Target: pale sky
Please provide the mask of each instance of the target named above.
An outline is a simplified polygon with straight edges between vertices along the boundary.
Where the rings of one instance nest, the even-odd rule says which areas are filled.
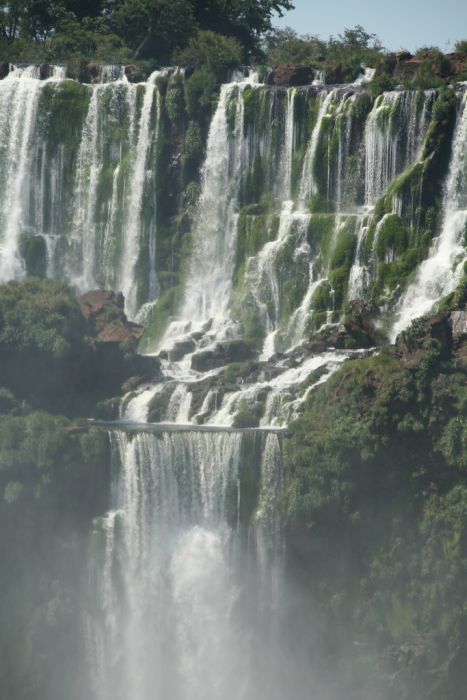
[[[367,32],[377,34],[384,46],[391,50],[407,49],[413,51],[420,46],[437,46],[444,51],[453,50],[455,41],[467,38],[467,0],[301,0],[292,0],[296,9],[287,13],[283,18],[276,21],[275,25],[281,27],[290,26],[300,33],[316,34],[326,40],[332,33],[335,37],[346,28],[361,24]]]

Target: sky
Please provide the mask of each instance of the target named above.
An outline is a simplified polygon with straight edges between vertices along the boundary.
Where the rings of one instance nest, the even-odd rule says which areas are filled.
[[[276,21],[275,25],[282,28],[288,25],[300,33],[316,34],[325,39],[332,35],[336,36],[346,28],[361,24],[367,32],[377,34],[385,47],[394,51],[402,49],[414,50],[423,46],[436,46],[445,51],[453,50],[456,40],[467,39],[467,0],[292,0],[296,9],[287,13],[283,18]]]

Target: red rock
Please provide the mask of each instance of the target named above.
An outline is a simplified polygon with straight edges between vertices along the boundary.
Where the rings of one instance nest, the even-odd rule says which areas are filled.
[[[77,299],[88,326],[87,335],[89,342],[95,341],[99,343],[112,343],[119,344],[124,342],[136,345],[144,333],[144,327],[128,320],[124,311],[124,298],[122,294],[107,290],[91,290]]]

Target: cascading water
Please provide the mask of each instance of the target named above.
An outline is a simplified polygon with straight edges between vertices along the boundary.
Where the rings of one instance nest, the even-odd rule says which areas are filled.
[[[236,229],[240,180],[245,163],[245,144],[243,136],[243,91],[252,84],[250,78],[239,82],[230,83],[222,86],[216,111],[212,120],[208,137],[206,158],[202,174],[202,188],[194,234],[194,251],[184,304],[181,314],[184,318],[197,322],[205,322],[211,318],[225,321],[231,286],[231,271],[236,250]],[[232,133],[229,126],[228,109],[233,109],[234,115]]]
[[[396,319],[391,331],[391,336],[394,341],[398,333],[406,328],[412,320],[431,311],[438,300],[447,295],[455,289],[463,273],[464,262],[467,258],[466,253],[465,238],[467,222],[467,94],[464,93],[457,121],[452,149],[450,169],[445,188],[443,207],[443,221],[440,235],[434,242],[428,258],[422,262],[416,273],[415,278],[398,303],[396,310]]]
[[[92,578],[95,589],[94,612],[90,611],[86,623],[90,656],[94,659],[93,684],[96,699],[149,700],[168,698],[175,700],[207,700],[282,697],[272,678],[269,690],[264,684],[266,668],[279,660],[270,616],[278,614],[281,573],[281,512],[282,482],[280,438],[275,434],[251,436],[234,433],[165,433],[158,435],[142,433],[131,436],[121,432],[111,432],[114,465],[113,510],[96,524],[96,542],[101,542],[102,555],[95,554]],[[243,483],[256,484],[259,491],[255,507]]]
[[[42,89],[51,81],[63,80],[63,69],[55,68],[51,77],[46,81],[39,81],[37,66],[26,68],[14,68],[0,84],[0,132],[2,136],[0,144],[0,190],[2,194],[0,201],[0,229],[1,233],[0,256],[0,279],[3,283],[9,279],[25,276],[24,262],[21,260],[19,251],[21,230],[24,225],[24,191],[27,187],[31,169],[30,157],[34,132],[36,125],[36,114]]]
[[[153,312],[165,320],[151,350],[159,352],[164,378],[156,384],[144,384],[121,403],[121,424],[110,431],[113,456],[111,511],[96,522],[90,565],[91,587],[85,621],[95,700],[219,700],[283,699],[289,692],[281,635],[283,553],[281,431],[298,416],[309,393],[348,360],[372,350],[337,350],[327,341],[315,352],[306,342],[313,330],[337,331],[346,302],[370,296],[376,283],[386,293],[380,269],[397,262],[388,223],[415,229],[421,198],[421,183],[411,189],[409,205],[395,185],[412,166],[421,169],[422,147],[438,93],[395,90],[374,99],[365,89],[368,70],[352,85],[328,88],[319,76],[314,85],[287,89],[265,86],[239,72],[222,88],[208,130],[187,110],[184,74],[172,69],[154,72],[145,83],[130,84],[120,66],[103,68],[91,86],[66,80],[60,68],[44,81],[38,68],[14,69],[0,84],[0,280],[19,278],[32,271],[70,281],[80,292],[99,285],[123,290],[131,317],[162,294]],[[396,308],[394,334],[456,287],[465,257],[467,108],[464,94],[459,109],[445,194],[442,231]],[[43,259],[30,261],[40,242]],[[135,426],[150,420],[159,426]],[[196,175],[204,153],[199,184]]]
[[[123,290],[127,298],[127,311],[133,317],[142,303],[154,300],[158,292],[155,257],[156,222],[155,181],[157,175],[154,166],[158,144],[160,105],[158,79],[168,82],[176,72],[169,69],[155,73],[143,84],[130,84],[120,66],[108,66],[101,69],[97,83],[86,87],[65,79],[64,70],[58,67],[53,69],[49,78],[41,79],[39,67],[13,69],[0,84],[0,116],[4,138],[0,145],[3,183],[0,196],[0,221],[3,237],[0,271],[4,269],[3,280],[20,277],[29,272],[20,252],[25,241],[43,241],[45,246],[45,268],[47,275],[68,281],[79,291],[105,286]],[[147,254],[151,259],[144,279],[139,268],[140,258]],[[67,102],[70,98],[76,101],[76,110],[68,115]]]

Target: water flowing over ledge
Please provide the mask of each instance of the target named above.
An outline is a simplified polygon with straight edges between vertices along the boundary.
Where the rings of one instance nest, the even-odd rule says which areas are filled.
[[[156,423],[142,422],[142,423],[127,421],[106,421],[91,419],[89,424],[94,426],[123,432],[133,434],[137,434],[146,432],[151,433],[176,433],[180,432],[223,433],[262,433],[287,434],[287,428],[277,427],[237,428],[223,425],[217,425],[211,424],[203,425],[175,423],[166,423],[162,422]]]

